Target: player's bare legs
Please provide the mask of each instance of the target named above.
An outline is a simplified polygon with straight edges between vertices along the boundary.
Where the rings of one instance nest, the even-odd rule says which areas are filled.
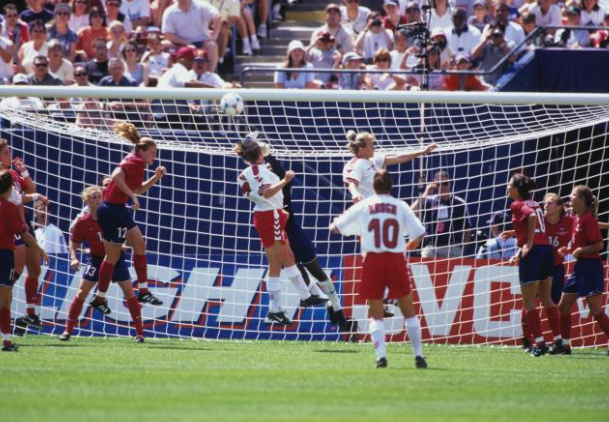
[[[143,303],[148,303],[156,306],[160,305],[164,302],[161,301],[149,291],[148,286],[147,260],[146,255],[146,244],[141,231],[138,226],[136,226],[126,233],[126,241],[133,249],[133,264],[137,274],[139,295],[138,296],[138,300]]]

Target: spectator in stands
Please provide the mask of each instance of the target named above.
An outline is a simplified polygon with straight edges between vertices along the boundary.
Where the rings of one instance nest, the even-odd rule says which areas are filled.
[[[384,4],[383,8],[386,14],[386,15],[383,19],[383,24],[384,28],[390,30],[394,35],[399,26],[404,25],[408,23],[406,16],[399,14],[399,4],[398,0],[384,0]]]
[[[75,32],[70,29],[68,25],[71,13],[70,6],[66,4],[60,3],[55,8],[54,14],[55,18],[51,26],[48,31],[47,37],[48,41],[57,40],[63,49],[63,55],[70,60],[74,60],[76,53],[76,48],[77,36]]]
[[[112,21],[108,27],[109,37],[109,41],[107,42],[108,52],[108,57],[111,58],[120,57],[121,52],[128,39],[123,23],[119,21]]]
[[[36,97],[4,97],[0,103],[0,110],[21,109],[26,110],[37,111],[44,110],[45,106],[41,99]],[[13,76],[13,85],[29,85],[28,78],[25,74],[19,73]]]
[[[451,74],[445,77],[445,89],[449,91],[486,91],[491,87],[487,84],[481,81],[477,75],[468,74],[468,75]],[[467,55],[459,54],[454,60],[451,66],[451,70],[468,71],[472,70],[472,65],[471,60]]]
[[[13,59],[14,63],[18,63],[18,54],[23,44],[29,41],[29,31],[27,25],[19,20],[19,16],[17,7],[14,4],[10,3],[3,7],[4,17],[4,21],[2,25],[2,31],[0,35],[9,39],[13,44]]]
[[[240,88],[240,85],[235,83],[228,83],[221,78],[218,74],[209,71],[209,61],[207,53],[203,50],[200,49],[194,52],[193,66],[189,73],[191,79],[199,81],[206,88]]]
[[[325,24],[319,28],[313,31],[311,38],[310,45],[315,44],[319,32],[330,32],[334,37],[336,41],[336,48],[343,54],[354,50],[354,38],[353,34],[346,26],[341,24],[341,14],[339,6],[337,4],[331,3],[326,6],[325,11]]]
[[[589,32],[585,30],[572,29],[567,27],[557,31],[555,35],[555,44],[571,49],[575,49],[590,46],[590,39]],[[580,9],[576,6],[569,6],[566,11],[566,13],[568,20],[568,26],[574,27],[575,26],[580,26],[581,22],[580,13]]]
[[[375,72],[366,74],[365,79],[365,84],[367,89],[382,90],[391,90],[401,89],[405,88],[397,83],[392,74],[388,73],[379,73]],[[387,49],[381,48],[375,53],[373,60],[373,65],[368,68],[372,70],[389,70],[391,66],[391,55]]]
[[[62,45],[56,40],[53,40],[49,42],[48,50],[49,72],[51,73],[61,80],[63,84],[68,85],[74,83],[74,67],[71,61],[64,58]]]
[[[341,73],[339,76],[339,89],[346,90],[357,90],[361,89],[365,82],[364,77],[364,72],[360,73]],[[355,52],[348,52],[343,57],[343,69],[350,70],[356,70],[363,69],[363,58]]]
[[[47,85],[50,86],[54,86],[63,85],[63,81],[53,75],[49,71],[49,62],[47,57],[43,56],[39,56],[33,59],[34,72],[28,76],[28,84],[31,85],[43,86]]]
[[[249,5],[250,2],[243,1],[241,4],[241,15],[238,21],[238,31],[243,43],[243,54],[249,56],[253,55],[253,51],[257,51],[261,49],[257,36],[257,34],[251,6]]]
[[[508,260],[514,256],[518,251],[517,241],[515,237],[511,237],[506,240],[502,238],[501,233],[507,230],[512,230],[511,217],[511,212],[500,211],[494,214],[491,220],[487,221],[490,225],[490,238],[486,241],[485,245],[481,247],[476,256],[477,259],[493,259]]]
[[[427,230],[421,256],[428,258],[453,258],[463,256],[463,244],[469,237],[469,230],[472,226],[469,220],[469,214],[466,201],[460,197],[452,193],[451,189],[450,176],[445,170],[435,173],[433,182],[428,185],[421,197],[414,201],[412,210],[418,213]]]
[[[120,13],[124,15],[129,17],[131,23],[134,31],[139,27],[146,28],[150,20],[150,0],[122,0],[120,8]]]
[[[206,3],[190,0],[177,0],[177,2],[166,9],[163,19],[162,31],[166,40],[177,46],[182,46],[203,48],[207,51],[210,61],[210,69],[212,72],[216,70],[218,59],[218,47],[216,41],[221,29],[221,17],[217,9]]]
[[[432,45],[438,49],[440,53],[441,69],[446,69],[449,67],[455,56],[455,54],[452,50],[448,44],[448,38],[444,30],[440,28],[436,28],[431,32],[430,39],[432,41]]]
[[[335,49],[335,40],[330,32],[319,32],[316,44],[313,46],[309,46],[307,53],[307,60],[313,68],[320,69],[336,69],[340,66],[341,58],[341,54]],[[315,81],[328,87],[328,85],[334,77],[334,74],[330,72],[320,72],[315,74]]]
[[[448,0],[432,0],[433,7],[431,11],[431,17],[429,23],[428,29],[432,31],[436,29],[446,29],[452,27],[452,10],[449,5]]]
[[[125,64],[126,69],[125,73],[126,77],[130,78],[135,82],[136,86],[140,86],[144,87],[148,86],[149,81],[148,74],[148,68],[146,64],[139,61],[138,50],[138,44],[132,40],[125,44],[121,54]]]
[[[527,11],[524,11],[521,16],[521,21],[523,29],[525,33],[525,37],[535,30],[537,20],[535,15]],[[534,44],[536,40],[530,40],[526,42],[529,46]]]
[[[102,78],[100,82],[100,86],[115,87],[132,87],[137,86],[136,82],[130,78],[125,75],[125,64],[121,58],[113,58],[109,60],[108,69],[109,75]]]
[[[49,254],[68,254],[68,249],[64,235],[58,227],[50,222],[48,211],[48,205],[41,201],[37,201],[35,204],[35,227],[36,225],[35,233],[36,239],[39,245]]]
[[[391,53],[391,70],[397,71],[400,70],[408,70],[414,67],[418,64],[417,54],[419,53],[419,47],[410,47],[408,43],[408,38],[407,31],[404,29],[396,32],[395,35],[395,49]]]
[[[421,11],[419,5],[417,1],[410,1],[407,5],[406,9],[405,10],[405,15],[407,19],[408,23],[413,23],[420,22],[421,18]]]
[[[598,5],[598,0],[581,0],[581,4],[580,21],[581,25],[586,26],[603,26],[603,23],[605,16],[606,11]]]
[[[178,61],[162,75],[157,86],[160,88],[185,87],[194,88],[204,88],[205,86],[200,82],[193,78],[189,72],[193,66],[194,54],[195,50],[188,47],[182,47],[177,51],[176,56]]]
[[[106,22],[106,26],[110,29],[113,22],[117,21],[122,23],[126,36],[129,37],[133,30],[133,26],[131,20],[129,16],[124,14],[120,11],[122,3],[122,0],[106,0],[105,4]]]
[[[8,38],[2,35],[3,33],[2,29],[4,25],[0,22],[0,85],[9,84],[12,77],[14,73],[13,65],[14,49],[14,45],[12,41]]]
[[[524,41],[525,36],[524,31],[520,25],[514,22],[510,22],[509,19],[510,8],[507,2],[509,0],[495,0],[494,5],[495,9],[494,16],[496,22],[487,24],[482,33],[482,39],[486,40],[490,32],[497,27],[497,24],[501,25],[505,29],[503,31],[505,40],[509,42],[513,42],[516,47]]]
[[[98,38],[93,42],[94,54],[93,58],[85,63],[88,73],[90,81],[94,84],[98,85],[103,77],[109,75],[108,70],[108,51],[105,38]]]
[[[70,29],[77,34],[78,34],[81,29],[87,27],[90,23],[89,11],[90,9],[90,0],[71,0],[71,7],[72,13],[70,17],[69,24]]]
[[[78,32],[77,52],[80,55],[87,60],[95,55],[95,50],[93,44],[96,39],[100,38],[106,40],[108,39],[108,30],[105,24],[105,14],[101,9],[94,7],[89,11],[90,25],[83,28]]]
[[[379,13],[374,12],[370,14],[368,23],[366,29],[358,35],[356,42],[355,49],[358,53],[363,56],[366,62],[370,63],[378,50],[381,49],[393,50],[393,33],[384,27]]]
[[[319,87],[314,81],[314,73],[310,72],[287,71],[276,71],[274,76],[275,88],[303,89],[314,89]],[[287,58],[286,62],[278,68],[293,68],[314,69],[306,60],[306,53],[305,48],[302,42],[298,40],[293,40],[288,44]]]
[[[160,28],[162,27],[162,21],[165,10],[172,4],[173,4],[174,0],[151,0],[151,13],[153,21],[153,26]]]
[[[45,0],[28,0],[28,9],[24,11],[20,14],[20,19],[27,24],[29,24],[32,22],[40,20],[45,24],[49,22],[53,19],[53,13],[44,7]]]
[[[480,43],[481,37],[480,31],[474,26],[467,24],[467,15],[465,9],[454,9],[452,18],[453,26],[448,33],[448,47],[456,54],[463,54],[467,56],[471,56],[475,47]]]
[[[476,0],[473,4],[473,14],[469,17],[468,24],[476,28],[481,32],[483,31],[486,25],[490,23],[491,18],[488,12],[488,5],[486,0]]]
[[[356,36],[366,28],[368,17],[371,12],[369,8],[360,5],[360,0],[343,0],[344,5],[340,7],[342,24]]]
[[[441,67],[441,61],[440,57],[441,53],[438,47],[432,47],[429,51],[429,68],[431,70],[427,76],[421,74],[416,76],[418,84],[421,88],[414,87],[410,88],[416,90],[425,88],[422,86],[428,83],[428,90],[445,90],[445,78],[444,74],[440,73]],[[421,69],[424,65],[424,58],[421,58],[416,68]]]
[[[208,0],[210,4],[218,9],[221,17],[221,28],[217,42],[218,44],[218,61],[221,65],[224,61],[229,41],[230,41],[232,29],[237,23],[241,14],[241,6],[239,0]]]
[[[268,30],[266,22],[268,21],[269,5],[269,0],[257,0],[257,15],[259,20],[258,33],[258,38],[267,38],[267,30]]]
[[[87,67],[83,64],[76,64],[74,67],[74,77],[75,81],[74,85],[79,86],[85,86],[89,87],[96,86],[89,81],[89,73]],[[76,97],[71,99],[71,103],[75,101],[79,104],[81,99]]]
[[[147,38],[147,49],[142,58],[142,63],[146,64],[148,68],[149,78],[149,86],[156,86],[160,77],[162,76],[165,71],[171,67],[171,59],[170,54],[162,51],[161,38],[160,34],[150,34]]]
[[[511,41],[505,39],[502,25],[497,25],[474,50],[473,54],[473,58],[479,62],[479,70],[484,71],[490,71],[512,51],[516,45]],[[501,76],[516,59],[515,55],[511,55],[505,63],[495,71],[489,74],[484,74],[484,81],[491,85],[495,85]]]
[[[18,55],[18,61],[17,66],[20,71],[24,73],[29,74],[33,72],[33,61],[35,57],[42,56],[46,56],[48,52],[48,44],[46,41],[46,27],[42,21],[38,20],[39,21],[34,21],[29,24],[29,38],[32,40],[23,44],[20,49]]]
[[[599,48],[609,48],[609,29],[603,29],[595,32],[591,37],[591,41],[593,46]],[[607,12],[604,19],[604,27],[609,28],[609,12]]]
[[[543,27],[552,26],[561,26],[561,11],[560,7],[555,4],[552,4],[552,0],[538,0],[536,4],[529,9],[531,14],[535,16],[535,21],[536,25]],[[549,33],[554,34],[556,30],[552,29],[553,30],[548,30]]]

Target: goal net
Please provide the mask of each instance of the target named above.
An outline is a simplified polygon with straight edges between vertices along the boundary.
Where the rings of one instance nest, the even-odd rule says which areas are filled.
[[[362,262],[357,240],[330,234],[328,224],[353,203],[342,180],[342,168],[350,156],[345,135],[348,130],[371,132],[376,138],[376,150],[388,154],[406,153],[434,142],[440,146],[431,155],[389,168],[394,180],[393,195],[412,204],[441,170],[449,180],[442,188],[464,200],[466,213],[459,215],[453,202],[437,212],[441,221],[428,221],[425,248],[448,243],[456,248],[451,258],[423,258],[418,250],[407,257],[425,342],[460,344],[516,344],[522,335],[520,290],[517,267],[490,255],[488,243],[505,224],[499,213],[508,209],[506,186],[511,174],[519,170],[535,178],[540,188],[533,195],[540,202],[548,191],[566,198],[576,184],[588,184],[600,200],[599,221],[608,221],[608,162],[609,96],[594,95],[343,92],[263,90],[237,90],[247,105],[241,116],[229,117],[219,109],[223,90],[187,90],[3,87],[0,109],[1,137],[8,140],[14,156],[22,157],[40,192],[50,198],[49,222],[59,228],[67,245],[70,225],[82,208],[81,191],[110,173],[129,150],[129,145],[111,132],[114,122],[127,119],[159,144],[157,163],[168,168],[168,176],[143,196],[135,218],[147,241],[150,290],[165,303],[142,308],[147,336],[222,339],[340,340],[345,335],[330,324],[325,307],[300,308],[298,295],[284,276],[284,307],[297,324],[288,328],[271,324],[265,319],[269,300],[265,289],[266,259],[252,221],[252,204],[238,193],[237,177],[246,165],[231,152],[233,144],[251,131],[259,131],[283,166],[297,173],[292,190],[292,202],[296,220],[315,244],[321,264],[334,283],[347,316],[358,321],[362,337],[367,331],[367,309],[357,294]],[[45,334],[61,334],[84,270],[72,271],[66,247],[47,243],[46,248],[54,247],[50,265],[41,273],[38,304]],[[118,287],[113,284],[107,296],[113,313],[105,317],[85,306],[74,336],[131,335],[130,316]],[[573,310],[573,345],[595,346],[607,343],[581,299]],[[393,341],[407,340],[400,309],[388,303],[386,327]],[[14,288],[13,316],[25,313],[24,273]],[[44,219],[30,209],[29,214],[40,233],[45,233]],[[550,326],[543,322],[548,340]],[[565,263],[567,276],[573,263]]]

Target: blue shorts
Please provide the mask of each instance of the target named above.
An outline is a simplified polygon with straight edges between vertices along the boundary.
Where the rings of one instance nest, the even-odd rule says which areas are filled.
[[[14,235],[15,246],[20,246],[25,244],[23,240],[22,235],[18,234],[20,235]],[[28,229],[27,231],[35,238],[36,238],[35,234],[31,221],[27,220],[26,221],[26,222]]]
[[[12,287],[14,283],[14,251],[9,249],[0,249],[0,286],[5,286]]]
[[[591,259],[579,258],[575,264],[572,273],[568,278],[563,290],[564,293],[573,294],[577,294],[581,297],[586,297],[598,294],[602,294],[604,290],[604,274],[602,262],[600,259]]]
[[[292,215],[291,215],[286,224],[286,231],[290,245],[295,257],[296,261],[306,265],[317,258],[315,246],[302,229],[299,224],[296,223]]]
[[[100,226],[102,233],[103,239],[111,243],[121,244],[125,242],[125,237],[127,232],[136,226],[133,217],[133,210],[124,204],[111,204],[103,202],[98,209],[98,223]]]
[[[560,302],[565,280],[565,268],[563,264],[553,266],[553,276],[551,294],[551,298],[554,303],[557,304]]]
[[[99,271],[104,257],[89,256],[83,274],[83,279],[92,282],[97,283],[99,280]],[[119,260],[115,265],[112,281],[118,283],[126,281],[132,278],[131,277],[125,259],[125,255],[122,251]]]
[[[553,249],[551,245],[534,245],[526,257],[519,259],[519,274],[520,284],[527,284],[532,282],[545,280],[553,275]]]

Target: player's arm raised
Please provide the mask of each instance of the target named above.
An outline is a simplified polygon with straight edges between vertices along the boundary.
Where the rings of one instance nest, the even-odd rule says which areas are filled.
[[[155,169],[155,175],[150,178],[142,184],[140,188],[136,189],[136,193],[139,195],[144,193],[157,183],[163,176],[167,174],[166,168],[164,166],[160,166]]]
[[[277,194],[284,187],[295,177],[295,173],[290,170],[286,172],[285,177],[279,182],[274,185],[267,188],[261,191],[262,196],[266,199],[270,198]]]
[[[424,156],[428,154],[437,148],[437,144],[433,143],[425,148],[402,154],[396,155],[387,156],[385,164],[388,166],[408,162],[419,157]]]

